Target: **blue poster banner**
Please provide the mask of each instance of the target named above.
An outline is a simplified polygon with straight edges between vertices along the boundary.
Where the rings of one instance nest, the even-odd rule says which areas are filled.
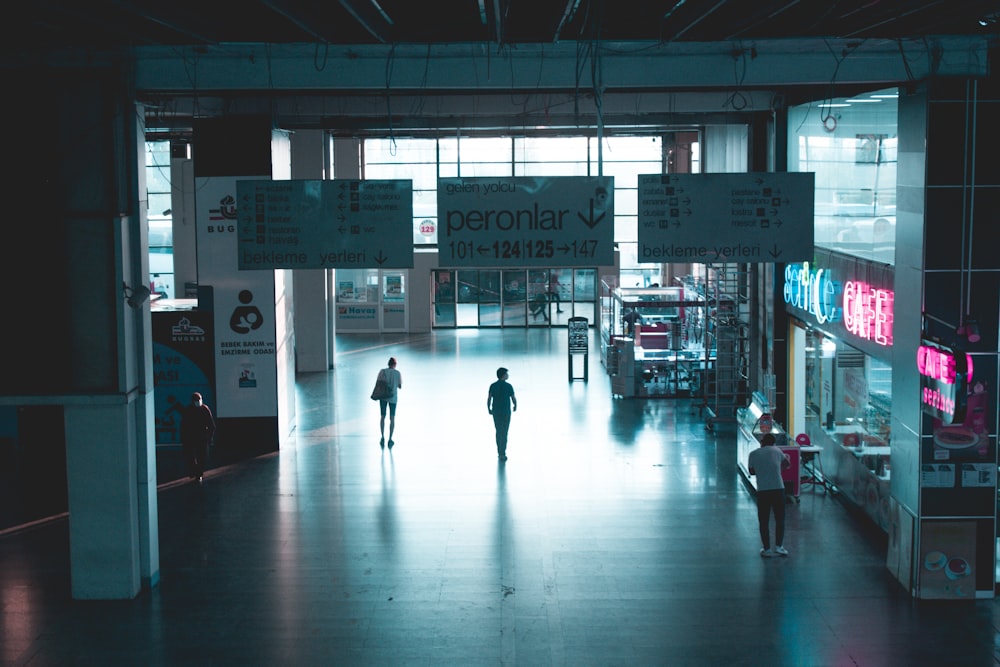
[[[193,311],[166,311],[152,313],[153,352],[155,435],[157,444],[180,444],[180,429],[181,409],[189,402],[192,392],[201,392],[205,403],[215,412],[216,400],[214,389],[214,342],[211,312]]]

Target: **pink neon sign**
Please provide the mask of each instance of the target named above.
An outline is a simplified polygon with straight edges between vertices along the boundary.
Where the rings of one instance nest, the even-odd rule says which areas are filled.
[[[973,376],[973,363],[970,355],[931,341],[923,340],[917,351],[917,364],[921,379],[921,402],[923,411],[949,424],[961,422],[965,417],[967,405],[967,387]]]
[[[917,352],[917,363],[919,372],[924,376],[948,384],[954,384],[958,376],[956,368],[957,364],[956,358],[953,353],[938,348],[925,345],[920,345]],[[973,376],[973,365],[972,356],[965,354],[967,367],[966,377],[970,383]]]
[[[875,288],[861,281],[847,281],[844,286],[843,307],[844,322],[846,329],[855,335],[866,340],[871,340],[883,346],[891,346],[893,341],[893,310],[894,294],[892,290]]]

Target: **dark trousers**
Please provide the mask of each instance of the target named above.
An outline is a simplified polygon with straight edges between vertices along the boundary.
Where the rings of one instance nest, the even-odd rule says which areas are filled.
[[[496,432],[496,441],[498,456],[505,456],[508,434],[511,418],[511,413],[499,413],[494,411],[493,416]]]
[[[208,441],[204,442],[185,442],[182,446],[186,465],[189,476],[193,478],[201,476],[204,472],[207,464],[208,446]]]
[[[770,515],[773,511],[775,519],[775,545],[783,545],[783,541],[785,526],[785,492],[783,488],[773,490],[757,491],[757,502],[759,526],[761,541],[764,548],[771,548],[769,527]]]

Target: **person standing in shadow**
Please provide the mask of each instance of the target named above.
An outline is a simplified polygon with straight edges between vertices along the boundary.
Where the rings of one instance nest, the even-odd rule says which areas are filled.
[[[398,394],[398,389],[401,389],[401,373],[396,369],[397,361],[394,357],[390,357],[387,364],[387,368],[380,370],[379,374],[387,385],[389,393],[387,397],[379,399],[380,409],[380,447],[385,447],[385,422],[387,410],[389,414],[389,436],[388,445],[390,449],[394,446],[393,433],[394,435],[396,409]]]
[[[191,397],[191,403],[183,408],[180,428],[182,448],[188,473],[190,478],[202,482],[207,463],[208,450],[216,429],[216,425],[212,412],[208,406],[204,405],[202,395],[198,392],[194,392]]]
[[[776,439],[773,434],[767,433],[761,437],[760,447],[750,452],[748,459],[748,472],[756,477],[757,501],[759,530],[762,543],[760,553],[761,557],[788,556],[788,552],[783,546],[785,526],[785,488],[781,470],[791,467],[789,457],[779,448],[775,446]],[[772,511],[775,518],[775,548],[771,549],[769,524]]]
[[[499,461],[507,461],[506,451],[508,434],[512,412],[517,410],[517,400],[513,388],[507,381],[509,374],[508,369],[501,367],[496,370],[497,381],[491,384],[489,388],[487,403],[488,411],[493,417],[496,433],[496,443]]]

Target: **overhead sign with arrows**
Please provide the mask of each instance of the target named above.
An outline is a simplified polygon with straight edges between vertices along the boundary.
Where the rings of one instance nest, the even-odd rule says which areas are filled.
[[[480,178],[446,178],[438,180],[438,222],[439,262],[442,267],[539,266],[583,266],[610,265],[614,263],[613,177],[484,177]]]
[[[693,174],[639,175],[638,253],[640,262],[674,263],[773,262],[809,261],[812,257],[814,242],[814,173],[713,173],[709,174]]]
[[[413,245],[412,180],[365,180],[339,179],[335,180],[288,180],[284,181],[252,180],[237,182],[237,204],[239,269],[409,268],[413,268]]]

